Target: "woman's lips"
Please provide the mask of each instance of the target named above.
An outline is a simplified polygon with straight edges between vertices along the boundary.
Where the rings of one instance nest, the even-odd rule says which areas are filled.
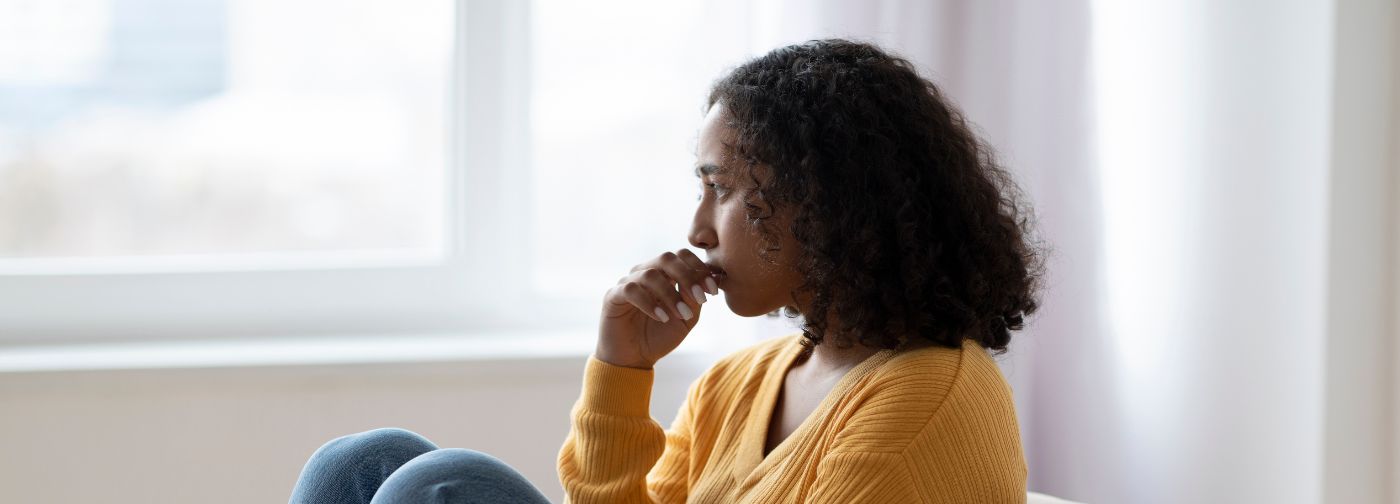
[[[715,265],[706,263],[711,270],[712,277],[718,282],[727,279],[727,273],[721,268]]]

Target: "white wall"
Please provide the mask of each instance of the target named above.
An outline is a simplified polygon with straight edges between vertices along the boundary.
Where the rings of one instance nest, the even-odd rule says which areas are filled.
[[[466,447],[492,453],[517,468],[557,503],[563,495],[555,473],[555,457],[568,430],[569,410],[578,394],[583,357],[502,361],[87,372],[0,373],[0,502],[51,503],[89,502],[122,503],[284,503],[306,458],[323,442],[341,435],[388,425],[417,431],[443,447]],[[659,367],[652,416],[668,426],[690,382],[713,357],[674,355]]]

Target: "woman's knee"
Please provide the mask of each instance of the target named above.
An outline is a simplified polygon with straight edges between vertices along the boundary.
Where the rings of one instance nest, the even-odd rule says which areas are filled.
[[[399,450],[423,453],[437,449],[436,445],[424,437],[414,432],[405,429],[393,427],[384,427],[350,435],[355,445],[364,449],[379,450]]]
[[[379,485],[402,465],[422,454],[436,449],[435,445],[422,436],[407,430],[396,428],[382,428],[338,437],[324,444],[314,452],[304,467],[293,494],[292,502],[369,502]]]
[[[491,455],[479,451],[459,448],[436,450],[422,455],[407,463],[385,481],[375,502],[421,502],[444,503],[473,502],[521,502],[525,503],[548,502],[543,496],[524,476],[504,462]]]
[[[426,453],[410,462],[419,467],[428,474],[433,474],[451,477],[464,475],[485,478],[498,479],[502,477],[510,477],[519,473],[506,463],[491,455],[475,450],[460,448],[448,448]]]
[[[366,456],[397,453],[414,453],[413,457],[437,448],[433,443],[422,436],[404,429],[391,427],[389,428],[379,428],[343,436],[331,440],[320,447],[313,456],[323,455],[342,455],[360,459]]]
[[[335,467],[369,467],[391,471],[419,455],[438,449],[433,443],[422,436],[402,428],[378,428],[333,439],[317,449],[308,462],[308,466]]]

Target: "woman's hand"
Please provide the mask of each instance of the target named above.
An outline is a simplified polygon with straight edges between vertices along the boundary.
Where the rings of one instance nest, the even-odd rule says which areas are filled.
[[[656,361],[673,351],[688,334],[698,321],[707,293],[717,296],[718,290],[711,268],[686,248],[675,252],[666,252],[635,267],[605,294],[595,357],[613,365],[638,368],[651,368]]]

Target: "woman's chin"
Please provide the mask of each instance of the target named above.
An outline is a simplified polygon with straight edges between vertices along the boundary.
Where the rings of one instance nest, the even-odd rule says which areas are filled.
[[[756,317],[766,315],[776,310],[780,310],[784,306],[771,306],[772,303],[766,303],[761,300],[757,300],[749,299],[744,296],[743,292],[728,288],[732,286],[732,284],[720,288],[726,305],[731,312],[741,317]]]
[[[752,317],[749,313],[752,310],[740,300],[736,300],[730,291],[724,291],[724,295],[723,298],[728,309],[735,314],[742,317]]]
[[[780,307],[776,308],[745,303],[741,300],[737,300],[732,296],[726,292],[725,298],[726,304],[732,313],[742,317],[756,317],[765,315]]]

